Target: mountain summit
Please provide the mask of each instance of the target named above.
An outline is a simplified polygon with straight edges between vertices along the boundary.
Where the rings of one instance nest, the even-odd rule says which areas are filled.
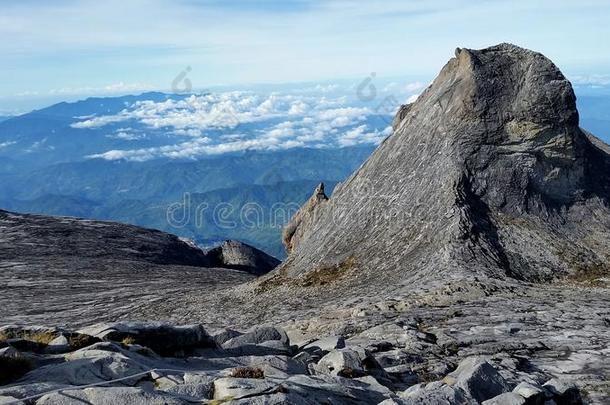
[[[502,44],[481,50],[458,49],[434,81],[415,102],[400,107],[393,124],[394,131],[347,181],[338,186],[330,199],[316,208],[315,219],[299,229],[298,243],[292,243],[290,257],[278,272],[284,277],[300,279],[322,272],[346,273],[364,288],[372,282],[384,284],[390,290],[422,280],[446,280],[479,277],[541,281],[563,276],[606,273],[610,262],[607,248],[610,244],[610,156],[598,140],[580,129],[575,96],[571,85],[554,64],[541,54],[509,44]]]

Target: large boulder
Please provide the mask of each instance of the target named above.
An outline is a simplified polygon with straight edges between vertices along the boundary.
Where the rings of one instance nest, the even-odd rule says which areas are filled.
[[[269,272],[282,262],[278,259],[258,249],[239,241],[231,240],[227,240],[220,245],[208,251],[207,256],[210,261],[210,266],[217,267],[231,268],[245,271],[257,275],[261,275]]]
[[[455,280],[515,280],[542,281],[574,274],[608,274],[610,263],[606,248],[610,243],[610,155],[596,146],[580,128],[575,95],[570,83],[555,65],[541,54],[509,44],[502,44],[479,50],[459,49],[433,82],[413,103],[403,106],[397,114],[393,132],[352,176],[336,188],[328,201],[319,189],[287,227],[284,240],[290,253],[288,259],[276,270],[278,290],[291,281],[301,280],[349,260],[350,268],[356,276],[341,280],[341,299],[382,294],[412,292],[418,286],[455,285]],[[329,285],[326,296],[329,302],[337,299]]]
[[[29,384],[40,382],[51,383],[67,386],[75,386],[93,384],[116,379],[124,379],[121,385],[134,385],[139,381],[147,377],[146,372],[155,367],[154,359],[127,350],[114,343],[108,342],[103,342],[65,355],[66,362],[45,365],[30,372],[20,383]]]
[[[559,405],[578,405],[582,404],[582,399],[579,390],[575,384],[564,380],[554,378],[546,382],[542,388],[546,390],[547,396],[551,397]]]
[[[177,352],[199,348],[216,347],[216,343],[214,341],[201,325],[194,325],[174,326],[166,323],[158,322],[118,322],[114,323],[104,323],[95,325],[81,330],[79,333],[93,336],[102,340],[107,341],[120,342],[128,344],[138,344],[149,348],[162,355],[173,355]]]
[[[482,405],[527,405],[526,399],[520,395],[516,393],[512,392],[508,392],[499,395],[491,399],[482,402]]]
[[[401,396],[404,404],[409,405],[436,405],[440,404],[447,405],[475,405],[477,402],[467,397],[461,389],[437,382],[434,383],[427,384],[419,384],[412,387],[403,392]]]
[[[545,390],[539,386],[531,383],[525,382],[520,382],[513,390],[513,392],[523,397],[526,401],[526,405],[542,405],[545,401]]]
[[[510,391],[510,387],[502,375],[487,361],[479,357],[470,357],[461,362],[456,370],[448,375],[443,381],[449,385],[457,387],[464,391],[469,397],[477,401],[482,402],[495,397],[499,395]]]
[[[320,359],[318,363],[315,367],[316,372],[333,376],[338,376],[352,378],[363,376],[365,373],[359,353],[351,349],[346,348],[342,349],[337,349],[332,351]]]
[[[284,330],[273,326],[257,326],[247,332],[229,339],[222,344],[223,349],[227,349],[238,348],[239,346],[251,344],[252,345],[257,345],[272,341],[277,341],[284,347],[289,347],[289,338]]]

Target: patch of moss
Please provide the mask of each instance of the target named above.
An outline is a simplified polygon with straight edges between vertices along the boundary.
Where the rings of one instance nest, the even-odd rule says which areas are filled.
[[[236,378],[243,378],[264,379],[264,372],[262,369],[254,367],[240,367],[235,369],[231,372],[230,376]]]
[[[332,283],[345,277],[351,271],[357,267],[357,261],[352,255],[345,260],[337,264],[322,266],[308,273],[304,278],[301,285],[306,287],[315,286],[320,286]]]
[[[57,333],[49,332],[34,332],[24,331],[22,332],[14,332],[12,333],[8,332],[4,332],[0,333],[0,341],[5,341],[11,339],[22,339],[34,342],[43,345],[47,345],[59,335]]]
[[[125,346],[129,346],[135,344],[136,342],[135,338],[131,337],[133,336],[128,336],[124,338],[123,338],[121,342],[122,345]]]
[[[604,265],[598,262],[592,262],[591,260],[587,260],[584,256],[569,256],[565,254],[560,255],[561,259],[566,262],[573,272],[566,278],[570,281],[595,286],[603,287],[605,284],[602,279],[610,276],[610,270]]]

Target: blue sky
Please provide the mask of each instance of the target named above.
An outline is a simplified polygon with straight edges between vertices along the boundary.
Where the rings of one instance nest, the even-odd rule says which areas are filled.
[[[347,0],[249,1],[195,0],[104,0],[0,0],[0,75],[0,111],[18,111],[60,100],[88,95],[132,93],[147,89],[170,90],[172,80],[189,65],[189,77],[195,89],[221,84],[231,86],[250,83],[356,80],[375,71],[379,77],[432,78],[452,55],[455,47],[479,48],[501,42],[510,42],[544,52],[576,83],[610,86],[610,2],[600,0],[563,1],[442,0],[434,1],[412,0],[374,2]]]

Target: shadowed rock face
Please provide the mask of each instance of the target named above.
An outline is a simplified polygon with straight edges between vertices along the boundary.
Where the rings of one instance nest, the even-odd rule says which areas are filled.
[[[579,127],[574,93],[570,84],[552,62],[540,54],[507,43],[481,50],[458,49],[428,89],[414,103],[400,107],[394,122],[394,133],[385,140],[361,168],[335,190],[331,199],[318,207],[313,222],[299,227],[299,242],[280,271],[284,276],[300,277],[347,261],[358,264],[353,274],[363,282],[384,282],[391,288],[409,285],[415,280],[447,280],[475,276],[502,278],[509,277],[534,281],[546,280],[559,276],[608,272],[610,236],[610,157],[599,144],[595,145]]]

